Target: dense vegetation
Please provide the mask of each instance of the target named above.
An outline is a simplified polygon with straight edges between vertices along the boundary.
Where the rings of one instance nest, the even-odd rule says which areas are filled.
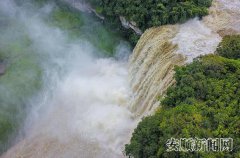
[[[208,13],[207,9],[211,4],[211,0],[175,0],[171,1],[161,0],[137,0],[139,1],[133,0],[120,0],[116,1],[104,0],[103,1],[104,14],[111,16],[117,16],[121,15],[126,17],[128,20],[136,22],[139,27],[144,30],[145,29],[153,26],[157,26],[167,24],[171,24],[179,22],[183,22],[190,18],[198,16],[200,17]]]
[[[136,23],[137,27],[138,27],[143,31],[146,29],[154,26],[158,26],[168,24],[174,24],[179,22],[181,23],[191,18],[204,16],[208,14],[208,7],[211,6],[212,0],[172,0],[170,1],[162,0],[105,0],[85,0],[91,3],[95,9],[97,13],[102,14],[108,18],[104,22],[119,32],[134,45],[136,44],[140,36],[136,34],[133,30],[129,29],[124,29],[121,25],[120,21],[119,16],[124,16],[128,21],[132,21]],[[46,4],[46,2],[50,2],[63,3],[63,1],[55,0],[35,0],[41,4]],[[78,21],[78,19],[75,20]]]
[[[191,158],[192,157],[204,157],[208,158],[223,157],[231,157],[233,158],[240,157],[240,84],[240,60],[229,59],[215,55],[210,55],[198,58],[192,63],[186,66],[176,68],[176,72],[175,77],[176,81],[176,85],[168,89],[167,96],[162,101],[162,107],[152,116],[147,117],[143,119],[133,133],[130,144],[126,145],[125,151],[127,156],[136,158],[181,157]],[[234,148],[232,152],[167,152],[166,141],[172,137],[175,138],[211,138],[228,138],[230,137],[234,139]],[[217,50],[232,50],[232,44],[228,45],[226,41],[228,39],[235,39],[235,35],[231,38],[227,36],[220,45],[221,47]],[[237,51],[233,51],[234,56],[240,55]]]
[[[227,58],[236,59],[240,59],[240,35],[235,35],[231,36],[225,36],[223,39],[223,40],[219,46],[218,45],[217,53],[222,56]]]
[[[109,18],[114,21],[119,20],[119,16],[123,16],[127,18],[127,20],[136,22],[137,26],[143,31],[150,27],[163,25],[168,24],[172,24],[180,22],[184,22],[191,18],[197,17],[201,17],[208,14],[207,8],[211,5],[212,0],[173,0],[169,1],[163,0],[90,0],[91,3],[96,6],[96,11],[105,15]],[[136,41],[137,40],[136,36],[130,36],[129,38]]]
[[[132,30],[128,30],[121,27],[119,16],[124,16],[127,20],[135,22],[137,26],[143,31],[148,28],[155,26],[158,26],[168,24],[174,24],[179,22],[181,23],[191,18],[197,17],[201,17],[208,14],[208,8],[211,4],[212,0],[172,0],[170,1],[162,0],[106,0],[85,0],[91,3],[94,7],[97,13],[102,14],[107,17],[105,24],[109,25],[117,30],[134,45],[136,44],[139,38],[139,35],[135,34]],[[54,1],[58,3],[62,3],[62,1],[54,0],[35,0],[38,2],[43,4],[50,1]]]

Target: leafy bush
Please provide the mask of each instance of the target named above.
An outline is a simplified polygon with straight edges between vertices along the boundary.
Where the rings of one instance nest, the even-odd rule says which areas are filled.
[[[240,35],[233,35],[231,36],[225,36],[222,41],[219,45],[217,49],[217,53],[222,56],[227,58],[236,59],[240,59]]]
[[[217,157],[234,158],[240,156],[240,102],[240,61],[236,60],[228,59],[218,56],[211,55],[199,58],[189,65],[182,67],[177,67],[175,77],[177,84],[169,89],[166,97],[162,102],[162,107],[152,116],[147,117],[143,119],[133,133],[130,144],[127,144],[125,148],[126,155],[130,157],[140,158],[177,157],[195,158],[200,157],[210,157],[214,158]],[[179,138],[207,138],[211,137],[222,138],[228,138],[230,137],[234,139],[234,147],[233,151],[228,153],[218,152],[167,152],[165,144],[170,137]]]

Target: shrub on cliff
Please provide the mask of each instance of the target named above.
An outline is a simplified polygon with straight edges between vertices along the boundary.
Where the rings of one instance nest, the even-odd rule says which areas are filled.
[[[177,84],[169,89],[166,97],[162,102],[162,108],[160,109],[152,116],[147,117],[143,119],[133,133],[130,144],[126,145],[125,150],[127,156],[138,158],[179,157],[197,158],[198,157],[219,157],[234,158],[240,156],[240,120],[240,97],[240,61],[225,58],[212,55],[199,58],[189,65],[182,67],[177,67],[175,77]],[[167,152],[166,141],[172,137],[177,138],[228,138],[230,137],[234,139],[234,147],[232,152]]]
[[[236,59],[240,59],[240,35],[234,35],[232,36],[225,36],[222,41],[219,45],[217,49],[217,52],[218,54],[227,58]]]

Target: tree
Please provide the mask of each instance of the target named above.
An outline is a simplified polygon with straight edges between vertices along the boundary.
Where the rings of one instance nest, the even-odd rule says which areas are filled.
[[[217,52],[218,54],[227,58],[234,59],[240,59],[240,35],[233,35],[231,36],[225,36],[222,41],[219,45],[217,49]]]
[[[192,63],[186,66],[180,67],[176,67],[176,75],[175,73],[176,84],[172,87],[168,89],[167,95],[161,103],[162,105],[154,115],[146,117],[142,120],[134,131],[130,143],[125,146],[126,155],[136,158],[140,158],[177,157],[181,158],[216,157],[234,158],[240,156],[240,102],[240,61],[229,59],[214,55],[210,55],[198,58]],[[177,138],[228,138],[230,137],[234,139],[234,148],[232,152],[178,152],[166,152],[166,141],[172,137]]]

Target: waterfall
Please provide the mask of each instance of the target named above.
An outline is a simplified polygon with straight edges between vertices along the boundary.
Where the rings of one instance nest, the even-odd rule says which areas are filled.
[[[129,77],[133,93],[130,106],[136,117],[151,114],[159,104],[159,100],[163,97],[168,87],[174,84],[173,75],[174,77],[174,65],[183,65],[192,61],[194,58],[205,54],[214,53],[219,43],[224,35],[240,33],[240,0],[213,0],[213,4],[209,11],[209,15],[205,17],[201,20],[197,19],[193,19],[183,24],[171,25],[148,29],[141,37],[132,54],[129,60]]]
[[[158,97],[163,95],[167,88],[174,83],[173,76],[174,72],[173,69],[175,64],[182,65],[184,62],[184,57],[180,54],[175,53],[178,48],[177,44],[172,44],[169,40],[173,38],[176,34],[179,26],[165,26],[163,27],[150,29],[145,32],[134,50],[129,62],[130,63],[129,67],[130,83],[132,86],[133,91],[135,95],[133,97],[132,103],[130,106],[132,110],[136,115],[140,115],[146,112],[151,112],[154,107],[158,106]]]
[[[20,23],[24,30],[31,40],[30,47],[36,51],[34,55],[38,57],[43,74],[42,78],[43,87],[37,96],[30,99],[30,105],[27,111],[28,115],[23,129],[23,133],[9,150],[0,157],[3,158],[16,158],[20,157],[33,158],[54,158],[52,157],[64,158],[68,157],[75,158],[109,158],[107,157],[119,158],[123,157],[124,144],[129,141],[131,133],[142,116],[150,114],[159,106],[159,100],[164,97],[167,88],[175,83],[173,78],[174,74],[174,68],[177,64],[180,66],[190,62],[197,56],[210,53],[214,53],[223,35],[235,33],[240,33],[240,0],[214,0],[213,5],[209,10],[210,14],[201,20],[197,19],[193,19],[183,24],[170,25],[147,29],[139,41],[129,59],[128,68],[126,58],[121,56],[130,50],[125,44],[119,44],[115,50],[119,57],[113,58],[105,58],[97,56],[101,50],[99,50],[89,41],[85,39],[71,39],[67,33],[59,28],[47,24],[43,19],[42,14],[46,16],[51,12],[52,6],[46,6],[36,13],[31,11],[25,11],[26,8],[20,8],[9,1],[0,1],[0,11]],[[79,9],[86,9],[79,5]],[[73,2],[70,0],[66,0],[66,2]]]
[[[29,39],[28,49],[35,50],[31,53],[38,59],[38,63],[42,70],[42,77],[37,79],[42,80],[43,86],[38,95],[30,99],[26,113],[27,117],[25,121],[25,125],[22,130],[22,134],[10,149],[1,156],[4,158],[16,158],[21,157],[48,158],[59,157],[57,158],[77,157],[90,158],[97,157],[101,158],[112,157],[117,158],[123,157],[124,144],[129,141],[132,130],[136,127],[136,123],[132,118],[132,114],[127,107],[128,102],[131,91],[129,88],[126,56],[130,53],[129,45],[125,42],[120,40],[116,47],[114,48],[116,57],[109,57],[99,56],[105,52],[96,46],[87,38],[83,37],[73,38],[65,31],[57,27],[48,24],[44,19],[48,17],[54,7],[50,4],[36,10],[31,4],[20,6],[16,5],[12,0],[7,1],[0,1],[0,11],[5,17],[10,19],[15,22],[11,26],[17,29],[20,25],[25,34]],[[18,37],[19,32],[14,32],[14,36],[12,35],[12,31],[5,29],[6,36],[11,37]],[[84,32],[79,32],[82,34],[90,34],[87,29],[83,28]],[[96,39],[102,33],[98,33],[92,38]],[[84,26],[91,30],[91,26]],[[95,25],[97,21],[92,21]],[[101,27],[99,22],[98,28]],[[89,16],[85,14],[81,16]],[[86,17],[90,21],[90,17]],[[99,30],[104,32],[104,29]]]

